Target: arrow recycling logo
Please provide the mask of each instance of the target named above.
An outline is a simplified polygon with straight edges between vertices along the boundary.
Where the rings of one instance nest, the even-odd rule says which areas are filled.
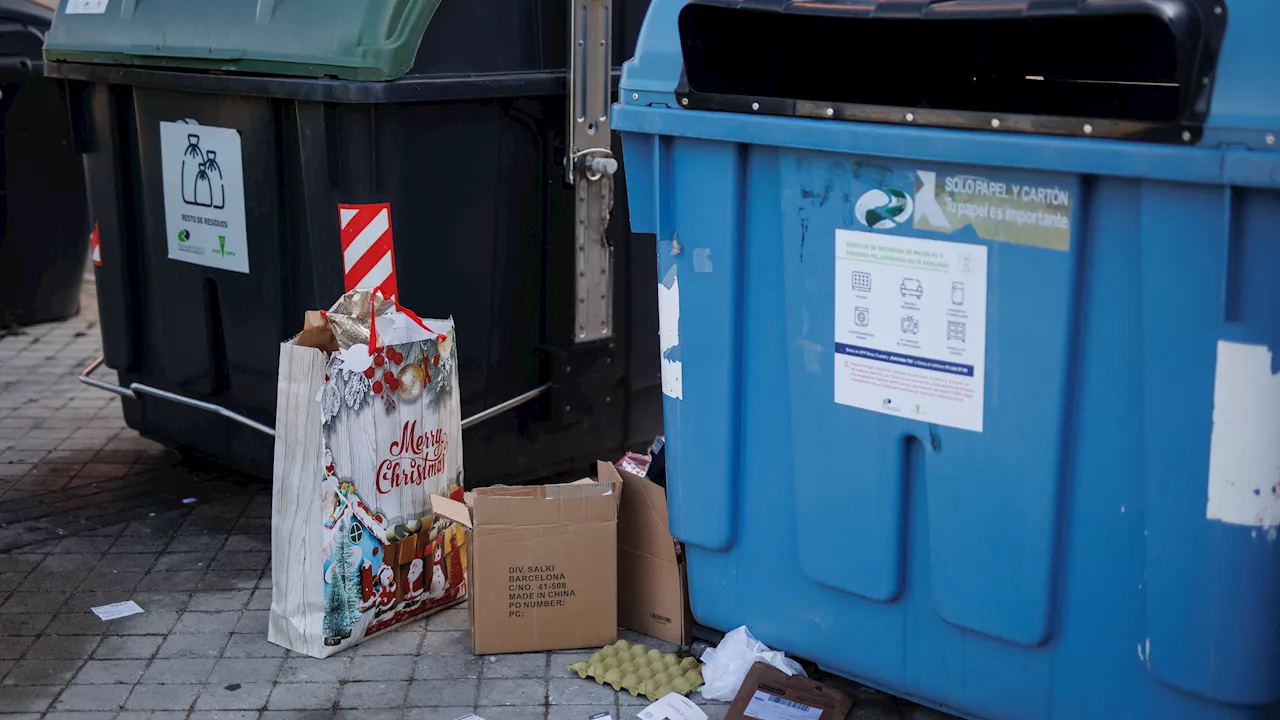
[[[896,227],[911,219],[914,205],[911,195],[899,188],[885,187],[870,190],[863,194],[855,205],[854,211],[857,218],[862,224],[875,229],[887,229]]]

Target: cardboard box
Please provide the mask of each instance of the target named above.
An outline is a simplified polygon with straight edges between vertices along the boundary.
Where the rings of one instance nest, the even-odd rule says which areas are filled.
[[[599,462],[598,477],[621,483],[623,490],[618,526],[618,618],[621,626],[678,645],[688,645],[693,622],[688,608],[686,575],[683,559],[677,555],[674,539],[670,533],[665,489],[645,478],[617,469],[609,463]]]
[[[467,505],[437,495],[432,498],[433,511],[471,529],[467,575],[469,591],[473,650],[477,655],[600,647],[617,641],[617,520],[622,491],[621,481],[595,481],[587,479],[572,484],[481,489],[469,494]]]
[[[756,662],[752,667],[725,716],[725,720],[738,720],[748,718],[763,720],[844,720],[852,707],[852,698],[846,693],[801,676],[791,676],[765,663]]]

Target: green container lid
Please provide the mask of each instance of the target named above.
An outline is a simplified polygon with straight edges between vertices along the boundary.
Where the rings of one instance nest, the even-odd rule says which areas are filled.
[[[197,69],[370,81],[393,80],[406,74],[413,64],[426,28],[441,0],[63,0],[45,40],[44,59],[49,61]]]

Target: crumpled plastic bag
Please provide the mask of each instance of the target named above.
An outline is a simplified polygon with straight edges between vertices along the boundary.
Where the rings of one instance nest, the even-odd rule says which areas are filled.
[[[803,668],[793,660],[787,658],[783,652],[772,650],[756,639],[744,625],[728,632],[716,647],[707,649],[700,658],[703,663],[702,673],[704,684],[700,690],[705,699],[730,702],[735,698],[753,664],[757,662],[764,662],[790,675],[807,676]]]

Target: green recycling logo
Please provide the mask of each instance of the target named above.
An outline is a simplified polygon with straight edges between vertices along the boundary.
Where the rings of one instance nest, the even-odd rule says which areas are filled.
[[[911,195],[898,188],[886,187],[869,190],[861,196],[855,205],[854,212],[859,221],[869,227],[876,229],[887,229],[896,227],[911,219],[914,205]]]
[[[177,238],[180,243],[186,243],[190,241],[190,232],[185,229],[178,231]]]

